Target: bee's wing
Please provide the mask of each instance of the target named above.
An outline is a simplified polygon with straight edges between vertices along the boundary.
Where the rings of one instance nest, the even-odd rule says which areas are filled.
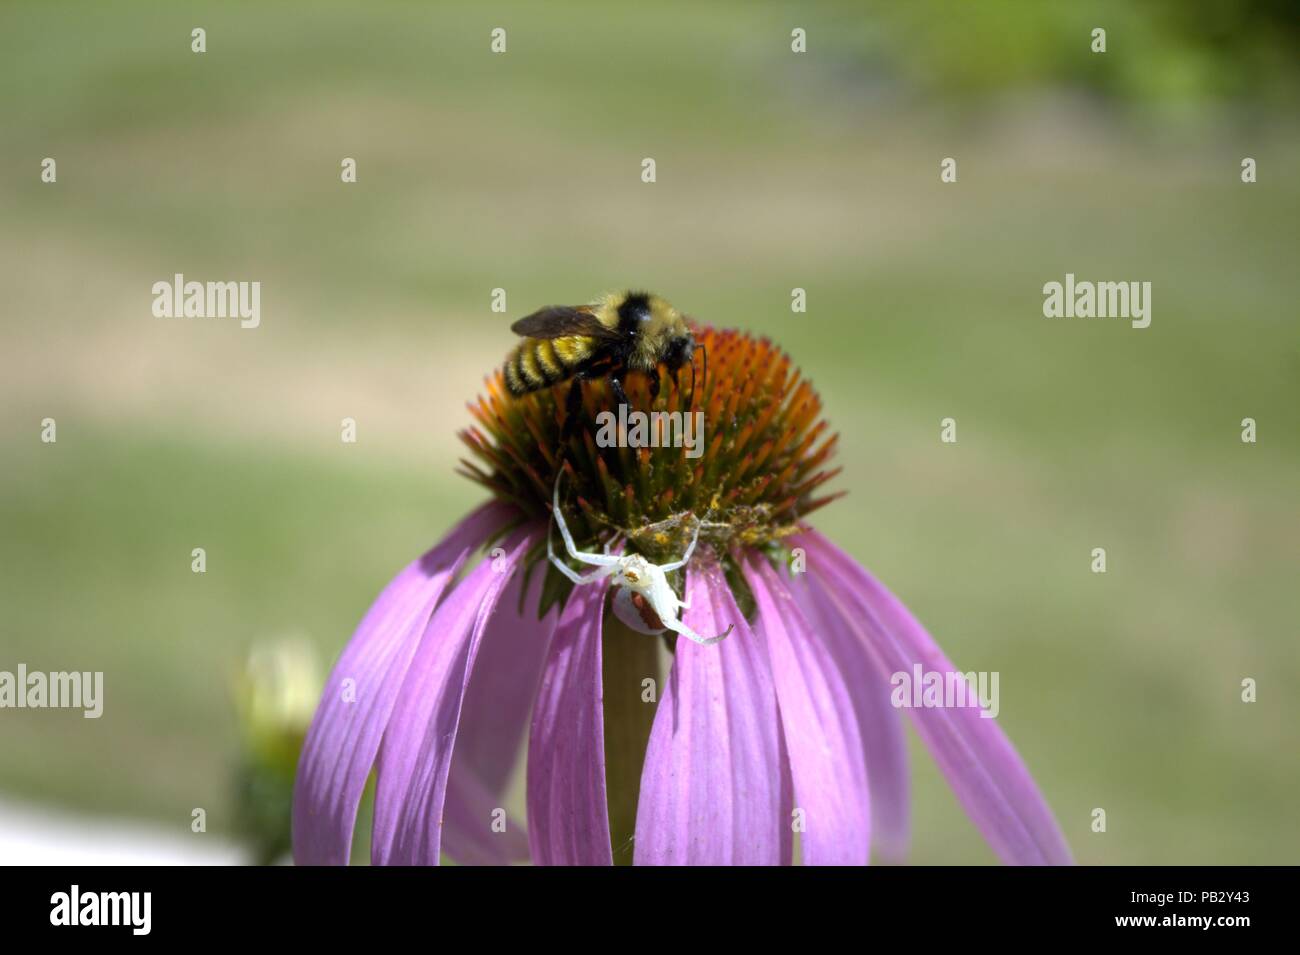
[[[542,339],[550,339],[568,336],[584,336],[612,341],[619,337],[616,331],[602,324],[588,306],[548,306],[513,323],[510,329],[520,336]]]

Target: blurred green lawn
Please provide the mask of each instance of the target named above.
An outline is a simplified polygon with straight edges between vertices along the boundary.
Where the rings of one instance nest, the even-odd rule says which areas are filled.
[[[844,498],[818,521],[905,598],[964,669],[1001,671],[1001,720],[1045,790],[1080,860],[1091,863],[1286,863],[1300,858],[1297,540],[1300,536],[1296,236],[1300,142],[1293,114],[1181,110],[1174,121],[1069,97],[1030,97],[990,106],[902,93],[855,57],[849,9],[742,5],[613,10],[603,6],[382,7],[361,16],[337,5],[8,5],[0,13],[0,280],[5,290],[0,389],[0,668],[105,670],[105,717],[13,710],[0,714],[0,793],[188,827],[192,807],[206,807],[213,830],[228,828],[236,737],[228,681],[251,642],[301,631],[331,660],[380,586],[480,497],[452,473],[466,400],[510,345],[509,317],[632,283],[656,289],[702,320],[771,334],[819,385],[842,440]],[[262,281],[262,328],[152,318],[150,285],[180,270],[189,278]],[[1041,286],[1064,277],[1153,282],[1153,325],[1043,319]],[[992,861],[927,756],[916,749],[916,862]],[[1114,69],[1140,70],[1142,51],[1111,41]],[[508,55],[486,52],[491,27],[509,29]],[[793,25],[809,29],[810,54],[788,52]],[[489,311],[491,288],[508,289],[510,316]],[[939,184],[942,157],[958,158],[959,183]],[[341,417],[358,419],[359,443],[338,441]],[[339,183],[341,157],[358,159],[359,182]],[[58,159],[58,185],[38,182],[43,157]],[[208,29],[208,53],[189,53],[191,27]],[[1239,161],[1258,159],[1260,183],[1239,182]],[[937,440],[944,416],[959,422],[955,447]],[[1239,421],[1258,419],[1259,444],[1241,443]],[[1109,573],[1088,571],[1094,546],[1108,549]],[[1259,702],[1239,702],[1242,678],[1259,680]],[[58,419],[58,443],[38,441],[44,416]],[[794,286],[808,289],[808,314],[789,311]],[[207,549],[208,573],[190,573],[190,550]],[[1092,808],[1107,809],[1108,833],[1089,832]],[[658,182],[639,182],[643,156],[657,159]]]

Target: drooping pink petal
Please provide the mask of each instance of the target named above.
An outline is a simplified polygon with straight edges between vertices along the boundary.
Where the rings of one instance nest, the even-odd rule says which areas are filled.
[[[400,572],[371,606],[333,669],[304,742],[295,783],[292,826],[294,858],[299,865],[348,863],[359,801],[407,669],[435,606],[467,557],[515,516],[514,510],[494,502],[477,509],[434,548]]]
[[[789,864],[792,850],[790,775],[767,652],[760,636],[751,630],[737,607],[718,563],[702,558],[688,571],[686,624],[703,636],[717,635],[734,623],[733,633],[716,645],[702,646],[678,636],[672,670],[658,702],[641,779],[634,856],[635,864]]]
[[[575,588],[562,614],[552,642],[533,716],[529,743],[527,775],[528,832],[533,862],[546,865],[612,865],[605,773],[601,639],[605,586],[592,585]]]
[[[441,850],[458,863],[470,865],[501,865],[529,859],[528,837],[521,820],[506,819],[504,832],[495,824],[504,802],[506,784],[516,763],[538,689],[542,668],[559,612],[553,607],[541,621],[536,614],[545,573],[545,565],[532,576],[528,595],[520,602],[524,574],[513,573],[486,628],[462,705],[459,728],[448,777]]]
[[[446,786],[465,691],[486,626],[510,575],[515,572],[535,533],[532,528],[514,532],[502,544],[504,556],[483,558],[438,607],[412,660],[379,748],[371,860],[377,864],[435,865],[439,862]]]
[[[503,818],[504,829],[494,829],[496,814],[503,812],[501,791],[488,787],[474,773],[463,771],[456,776],[449,775],[445,794],[441,840],[441,851],[458,864],[491,866],[511,864],[528,858],[527,836],[523,824],[512,818]],[[457,736],[456,750],[464,746],[464,740]]]
[[[906,861],[910,843],[910,780],[906,737],[902,715],[890,702],[890,672],[872,652],[871,647],[835,613],[826,611],[825,602],[808,584],[806,573],[791,575],[788,585],[814,632],[832,655],[848,687],[860,738],[864,747],[871,802],[872,846],[875,860],[898,864]]]
[[[995,720],[981,717],[979,707],[908,708],[911,719],[969,816],[1001,860],[1008,864],[1073,864],[1071,853],[1050,810],[1020,757]],[[910,673],[918,662],[924,670],[946,674],[959,672],[906,607],[863,568],[815,531],[791,540],[806,547],[811,585],[820,589],[823,601],[878,649],[892,671]]]
[[[871,843],[871,814],[866,761],[854,704],[834,656],[805,618],[787,588],[764,557],[751,553],[745,560],[743,570],[757,604],[759,626],[767,646],[793,780],[796,811],[802,814],[801,841],[803,863],[810,865],[864,865],[869,862]]]

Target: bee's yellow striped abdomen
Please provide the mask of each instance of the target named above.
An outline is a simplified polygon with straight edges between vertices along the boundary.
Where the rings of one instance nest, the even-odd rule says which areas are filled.
[[[561,381],[566,375],[566,371],[563,365],[559,360],[555,351],[551,340],[539,340],[534,351],[536,359],[544,376],[548,382]]]
[[[519,395],[526,393],[529,389],[523,381],[518,370],[518,358],[519,350],[517,347],[507,360],[504,367],[504,375],[507,387],[512,394]]]
[[[560,362],[567,369],[572,369],[590,356],[594,350],[593,339],[581,336],[565,336],[552,340],[554,352]]]
[[[526,339],[519,344],[507,360],[503,370],[507,387],[512,394],[521,395],[561,382],[572,376],[579,366],[594,353],[593,339],[583,336],[564,336],[553,339]]]
[[[536,355],[536,342],[528,341],[520,350],[518,365],[521,376],[529,385],[531,389],[537,389],[545,386],[548,382],[542,371]]]

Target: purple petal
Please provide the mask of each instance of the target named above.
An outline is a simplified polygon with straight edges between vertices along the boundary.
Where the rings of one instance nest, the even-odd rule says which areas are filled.
[[[1004,864],[1073,864],[1071,853],[1050,810],[1020,757],[995,720],[981,717],[979,707],[908,708],[910,717],[969,816]],[[822,536],[810,531],[790,541],[807,549],[812,586],[818,588],[826,604],[874,645],[891,671],[911,673],[915,664],[942,674],[959,672],[903,604],[871,575]]]
[[[493,831],[494,813],[502,809],[503,795],[500,790],[488,787],[476,774],[466,771],[455,774],[454,768],[448,779],[444,801],[441,851],[460,865],[508,865],[528,858],[528,840],[523,826],[513,819],[506,819],[504,831]],[[465,741],[458,737],[453,755],[464,747]]]
[[[867,786],[871,793],[871,847],[876,859],[898,864],[906,861],[911,835],[910,808],[910,775],[907,766],[907,739],[901,714],[890,701],[889,671],[871,651],[871,647],[835,613],[827,613],[819,594],[808,585],[807,573],[782,578],[806,620],[832,656],[847,686],[867,763]]]
[[[442,843],[443,852],[460,864],[501,865],[529,859],[528,837],[521,822],[508,818],[504,832],[493,830],[494,813],[504,805],[505,789],[518,758],[521,743],[536,697],[543,666],[558,614],[554,609],[539,621],[537,617],[545,567],[533,575],[528,596],[520,603],[524,574],[512,574],[484,634],[462,706],[459,730],[448,776]]]
[[[576,588],[562,614],[546,662],[542,685],[534,710],[529,745],[527,776],[529,836],[533,862],[546,865],[613,865],[606,790],[602,693],[601,621],[606,587],[602,585]]]
[[[701,646],[679,636],[672,671],[658,703],[641,780],[634,857],[636,864],[789,864],[791,853],[790,777],[769,661],[761,637],[751,630],[736,605],[718,563],[712,561],[687,573],[688,610],[684,622],[704,637],[718,634],[734,623],[735,631],[715,646]]]
[[[516,515],[512,509],[492,502],[474,511],[437,546],[407,567],[385,588],[363,619],[333,669],[305,739],[294,788],[293,843],[295,861],[301,865],[348,863],[358,804],[407,669],[436,604],[467,557]]]
[[[744,574],[756,601],[762,635],[767,644],[793,780],[795,801],[804,818],[801,841],[803,863],[810,865],[865,865],[870,861],[871,817],[866,763],[855,708],[836,660],[819,636],[815,635],[787,589],[765,558],[751,553],[744,563]]]
[[[910,840],[910,780],[906,737],[902,715],[891,703],[890,671],[871,652],[871,647],[835,613],[827,613],[824,600],[808,584],[805,574],[797,574],[789,582],[789,587],[810,625],[832,655],[849,689],[859,735],[864,748],[871,803],[872,842],[877,860],[899,864],[907,859]]]
[[[379,750],[371,855],[375,864],[436,865],[439,861],[446,786],[464,694],[486,626],[510,575],[514,573],[536,533],[529,529],[513,533],[502,545],[506,553],[501,558],[484,557],[441,604],[431,620],[409,668]]]

